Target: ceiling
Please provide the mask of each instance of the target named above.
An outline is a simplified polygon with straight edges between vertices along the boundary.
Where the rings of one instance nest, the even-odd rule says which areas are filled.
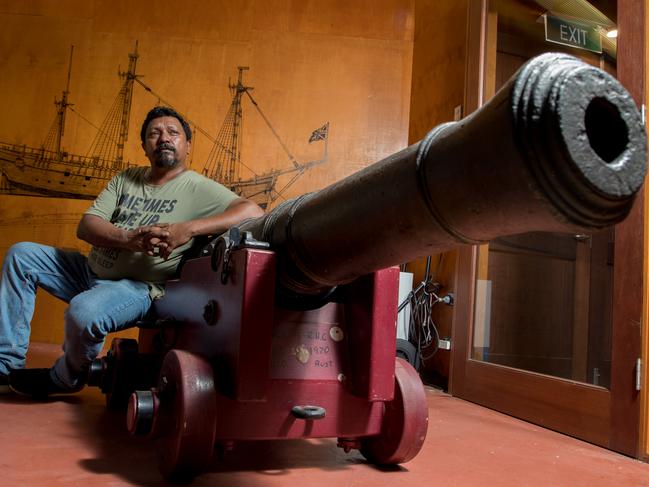
[[[521,36],[530,35],[535,39],[538,35],[538,24],[543,22],[543,14],[550,12],[556,15],[589,21],[600,26],[602,35],[602,49],[612,60],[616,58],[617,43],[615,39],[611,39],[605,36],[606,31],[615,28],[615,20],[617,16],[617,0],[593,0],[589,1],[583,0],[497,0],[493,3],[499,14],[499,23],[505,30],[518,32]]]
[[[609,28],[615,25],[617,2],[613,0],[593,0],[589,1],[583,0],[536,0],[534,1],[544,9],[555,13],[586,20],[596,23]]]

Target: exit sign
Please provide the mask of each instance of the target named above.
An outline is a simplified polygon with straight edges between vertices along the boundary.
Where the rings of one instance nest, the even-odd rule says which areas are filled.
[[[601,36],[597,25],[583,21],[558,17],[549,13],[545,15],[545,37],[547,41],[582,49],[598,53],[602,53],[601,40]]]

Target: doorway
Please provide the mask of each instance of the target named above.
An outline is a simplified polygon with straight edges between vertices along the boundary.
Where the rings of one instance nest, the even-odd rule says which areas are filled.
[[[640,352],[640,322],[642,314],[642,202],[638,200],[630,217],[615,228],[584,235],[536,233],[498,239],[487,245],[462,248],[459,253],[457,271],[457,304],[454,317],[454,350],[450,390],[454,395],[532,422],[632,456],[638,455],[639,413],[639,396],[635,386],[635,372]],[[613,53],[604,51],[601,55],[546,43],[544,36],[544,2],[506,0],[469,2],[469,34],[466,107],[468,113],[479,107],[528,59],[541,52],[563,50],[616,75],[637,99],[641,100],[644,70],[632,65],[633,53],[642,53],[644,37],[632,29],[644,29],[633,16],[644,19],[644,4],[640,1],[620,0],[613,14],[621,31],[628,35]],[[641,81],[639,88],[628,81],[637,78]]]

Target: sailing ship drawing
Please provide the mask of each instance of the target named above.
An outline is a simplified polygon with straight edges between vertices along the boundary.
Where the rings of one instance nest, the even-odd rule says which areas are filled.
[[[37,148],[0,141],[0,194],[43,196],[82,199],[94,199],[112,177],[125,168],[136,165],[124,160],[124,147],[128,136],[131,105],[135,83],[158,98],[158,103],[176,109],[141,80],[135,69],[139,55],[137,41],[133,52],[129,53],[128,70],[118,72],[123,81],[118,95],[100,127],[86,156],[66,152],[62,147],[66,116],[69,109],[88,121],[74,109],[69,101],[73,50],[71,46],[66,86],[59,100],[55,99],[56,117],[42,145]],[[239,66],[236,82],[227,84],[233,97],[224,121],[215,138],[191,120],[187,120],[194,130],[212,142],[212,148],[200,172],[206,176],[217,181],[240,195],[252,199],[265,209],[280,197],[306,171],[315,166],[326,162],[329,127],[328,122],[312,132],[307,142],[323,142],[322,156],[316,160],[301,162],[296,159],[277,133],[251,93],[252,87],[245,85],[243,77],[249,67]],[[275,169],[259,174],[241,161],[243,102],[244,97],[251,103],[283,150],[290,164],[286,168]],[[246,179],[241,178],[242,165],[254,175]]]

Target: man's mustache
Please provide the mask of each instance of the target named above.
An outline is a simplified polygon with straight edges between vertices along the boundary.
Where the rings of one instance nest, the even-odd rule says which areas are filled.
[[[156,153],[154,154],[159,154],[164,150],[169,150],[175,153],[176,151],[174,146],[170,144],[162,144],[156,148],[154,152]]]

